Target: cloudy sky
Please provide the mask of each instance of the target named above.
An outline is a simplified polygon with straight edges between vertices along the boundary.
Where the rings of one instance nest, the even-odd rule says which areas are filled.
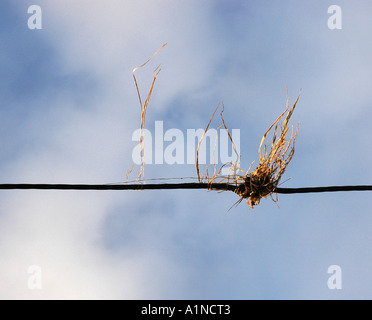
[[[132,76],[133,68],[143,63],[164,43],[169,43],[146,67],[138,71],[138,81],[144,92],[151,81],[153,69],[160,63],[162,68],[157,80],[146,119],[148,129],[153,132],[155,121],[163,121],[164,130],[175,128],[182,130],[204,128],[217,104],[222,101],[225,106],[225,121],[230,129],[240,129],[241,167],[247,169],[258,156],[257,151],[262,135],[284,109],[287,87],[292,101],[302,92],[292,122],[300,124],[295,155],[283,178],[285,187],[361,184],[372,184],[371,160],[372,48],[372,5],[370,1],[260,1],[83,0],[5,1],[0,2],[0,98],[0,183],[115,183],[125,181],[125,173],[133,166],[132,151],[138,142],[132,141],[132,134],[140,125],[140,109]],[[165,191],[3,191],[0,196],[0,299],[371,299],[372,273],[372,194],[365,192],[279,195],[278,207],[268,198],[252,211],[244,202],[228,211],[238,198],[232,193],[183,190]],[[195,167],[189,164],[153,164],[146,166],[146,178],[196,176]],[[330,290],[328,267],[338,265],[342,271],[342,290]],[[42,29],[29,30],[30,5],[39,5],[42,13]],[[328,8],[336,3],[342,11],[341,29],[330,29]],[[36,274],[41,288],[31,285]]]

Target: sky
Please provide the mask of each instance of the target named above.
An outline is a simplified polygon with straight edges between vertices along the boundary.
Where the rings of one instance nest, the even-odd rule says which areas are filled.
[[[155,121],[163,121],[164,131],[174,128],[186,134],[188,129],[205,128],[218,102],[225,104],[224,118],[229,129],[240,129],[241,167],[247,170],[253,160],[258,161],[258,148],[263,134],[285,107],[287,87],[291,103],[302,92],[291,122],[299,127],[294,157],[283,177],[283,187],[372,184],[371,162],[372,42],[371,1],[253,1],[87,0],[9,1],[0,2],[0,183],[118,183],[126,181],[126,172],[133,167],[132,179],[140,167],[133,164],[132,153],[138,142],[132,141],[133,132],[140,127],[140,108],[131,70],[143,63],[167,41],[167,46],[145,67],[137,71],[137,80],[144,95],[151,82],[153,69],[161,65],[146,117],[146,127],[154,133]],[[251,211],[245,202],[229,210],[239,198],[234,193],[197,190],[111,191],[39,191],[1,190],[0,198],[0,299],[371,299],[372,194],[365,192],[278,195],[278,205],[266,198]],[[196,176],[195,164],[162,164],[146,165],[146,178]],[[34,4],[41,9],[42,29],[30,29],[28,8]],[[340,29],[331,29],[334,12],[327,9],[336,4],[341,11]],[[334,275],[341,288],[331,289],[329,283]],[[339,266],[337,274],[327,272],[331,266]],[[217,128],[218,120],[210,125]]]

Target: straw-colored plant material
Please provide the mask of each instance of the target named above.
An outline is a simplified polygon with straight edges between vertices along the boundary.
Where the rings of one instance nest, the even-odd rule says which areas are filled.
[[[200,176],[200,171],[198,159],[199,148],[202,141],[219,106],[215,110],[199,142],[196,159],[196,169],[199,182],[206,182],[212,185],[212,183],[223,183],[229,185],[234,184],[237,186],[235,192],[242,198],[235,203],[238,204],[245,198],[250,209],[259,204],[261,199],[270,196],[276,204],[277,200],[272,197],[284,173],[294,154],[294,148],[297,132],[298,134],[298,125],[295,133],[292,128],[290,135],[288,123],[299,99],[300,94],[290,109],[289,103],[288,90],[287,93],[286,110],[281,114],[264,134],[259,147],[258,151],[260,163],[253,172],[249,173],[250,167],[246,172],[239,167],[240,154],[239,156],[235,145],[227,128],[221,111],[222,124],[217,130],[223,127],[227,132],[230,140],[233,146],[233,149],[237,156],[235,163],[225,163],[217,171],[215,164],[212,178],[209,176],[208,167],[206,167],[206,173]],[[266,142],[266,138],[273,129],[273,136],[269,146]],[[221,174],[222,169],[227,166],[229,168],[227,177]],[[283,124],[280,121],[284,118]]]
[[[241,182],[235,192],[241,197],[240,201],[245,198],[250,208],[253,208],[254,205],[258,205],[261,199],[270,196],[275,203],[277,200],[272,197],[288,165],[293,158],[295,142],[298,131],[298,124],[296,132],[292,129],[290,134],[288,133],[289,129],[288,123],[292,115],[300,96],[300,93],[291,109],[289,103],[288,90],[287,95],[286,110],[280,115],[263,136],[258,150],[260,163],[252,173],[247,173],[243,182]],[[273,130],[273,137],[269,146],[265,141],[271,130]],[[284,116],[284,120],[281,124],[281,122]]]
[[[236,186],[235,192],[241,197],[236,204],[240,203],[245,198],[250,208],[252,208],[259,203],[261,199],[270,196],[276,202],[272,197],[284,173],[294,154],[294,148],[298,127],[295,133],[293,129],[290,135],[288,134],[289,122],[300,96],[300,94],[291,108],[289,104],[288,89],[287,92],[286,110],[279,116],[266,132],[263,136],[258,150],[260,163],[252,173],[249,173],[250,167],[246,172],[239,167],[240,156],[225,123],[223,116],[224,106],[221,102],[214,111],[198,144],[196,155],[196,170],[199,183],[208,183],[212,190],[212,184],[226,184],[226,191],[233,185]],[[218,169],[214,158],[214,165],[212,177],[210,176],[207,164],[203,175],[200,174],[199,158],[199,150],[202,142],[206,134],[214,116],[221,104],[222,109],[220,116],[222,123],[216,130],[216,137],[214,151],[216,150],[218,132],[222,129],[226,130],[236,156],[236,160],[234,163],[230,162],[224,164]],[[141,182],[145,182],[145,159],[144,134],[146,113],[157,76],[161,70],[159,65],[154,71],[152,83],[143,104],[140,92],[135,75],[135,72],[140,68],[144,67],[167,43],[160,47],[145,63],[133,69],[132,73],[140,104],[141,110],[140,149],[141,164],[140,171],[136,181]],[[270,146],[265,142],[268,135],[273,129],[273,135]],[[228,175],[222,175],[222,169],[228,167]],[[129,174],[131,170],[126,174],[127,182]],[[283,123],[280,121],[284,118]]]
[[[237,172],[241,171],[238,165],[240,160],[240,156],[229,132],[227,128],[223,117],[224,107],[223,102],[217,106],[212,115],[199,141],[196,154],[196,166],[197,176],[199,183],[206,182],[210,184],[215,183],[223,183],[229,184],[232,180],[234,183],[237,176]],[[236,156],[236,159],[234,163],[230,162],[223,164],[217,171],[217,165],[214,157],[214,165],[213,174],[210,178],[207,164],[205,168],[206,173],[201,176],[200,177],[199,155],[199,150],[202,142],[216,112],[221,105],[223,110],[220,112],[220,116],[222,123],[216,130],[216,136],[214,149],[213,154],[215,157],[215,151],[217,143],[218,134],[219,130],[223,127],[227,134],[231,143],[232,143],[233,150]],[[222,175],[222,170],[224,167],[228,167],[228,173],[227,177]]]
[[[149,104],[150,99],[154,86],[156,79],[161,69],[159,65],[153,72],[153,79],[149,91],[143,104],[142,101],[141,96],[136,77],[135,76],[135,72],[139,69],[145,66],[148,62],[152,60],[156,54],[162,50],[168,43],[164,43],[146,62],[139,66],[133,69],[132,73],[141,109],[141,116],[140,139],[140,153],[141,163],[140,170],[139,174],[137,178],[137,182],[145,181],[145,158],[144,137],[145,121],[147,109]],[[130,172],[127,175],[127,181],[128,179],[128,175]]]

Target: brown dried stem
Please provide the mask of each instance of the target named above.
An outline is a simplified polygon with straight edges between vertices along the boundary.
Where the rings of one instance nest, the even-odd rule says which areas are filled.
[[[144,134],[143,134],[145,127],[145,121],[147,109],[157,76],[161,70],[160,65],[155,69],[153,73],[153,79],[149,90],[144,103],[142,104],[141,94],[140,93],[136,77],[135,76],[135,72],[140,68],[144,67],[147,63],[153,59],[155,55],[163,49],[168,43],[164,43],[161,48],[158,49],[146,62],[139,66],[133,69],[132,73],[140,105],[141,109],[141,116],[140,139],[140,149],[141,165],[139,174],[137,177],[137,182],[140,182],[142,175],[142,181],[146,180],[144,175],[145,171],[145,150],[143,146],[144,142]]]

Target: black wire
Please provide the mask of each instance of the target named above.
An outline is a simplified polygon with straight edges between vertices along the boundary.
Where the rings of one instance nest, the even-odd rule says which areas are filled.
[[[221,183],[172,183],[150,184],[36,184],[18,183],[16,184],[0,184],[0,190],[29,190],[33,189],[38,190],[145,190],[178,189],[203,189],[227,191],[235,191],[238,186],[234,185]],[[336,186],[314,187],[288,188],[276,188],[274,192],[282,194],[314,193],[327,192],[352,191],[372,191],[372,185],[356,185],[352,186]]]
[[[276,193],[286,194],[307,193],[333,192],[348,191],[372,191],[372,186],[370,185],[355,185],[351,186],[333,186],[317,187],[313,187],[291,188],[276,188]]]
[[[23,183],[21,184],[0,184],[0,189],[7,190],[13,190],[17,189],[26,190],[34,189],[39,190],[134,190],[177,189],[201,189],[226,190],[234,191],[236,187],[235,185],[231,185],[218,183],[173,183],[151,184],[29,184]]]

